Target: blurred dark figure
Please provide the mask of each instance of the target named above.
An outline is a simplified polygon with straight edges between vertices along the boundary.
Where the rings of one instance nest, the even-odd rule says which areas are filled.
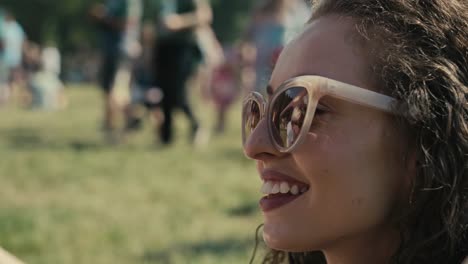
[[[198,27],[211,23],[212,17],[212,13],[211,8],[207,2],[202,0],[167,0],[162,2],[162,6],[158,26],[158,36],[155,47],[155,75],[164,94],[162,105],[164,116],[164,120],[162,124],[160,133],[161,143],[166,144],[171,143],[173,135],[172,127],[173,125],[173,111],[177,108],[181,109],[187,116],[191,124],[191,131],[190,136],[192,143],[195,139],[199,128],[199,124],[188,102],[186,85],[187,81],[192,75],[201,59],[202,55],[197,41],[196,32]]]
[[[147,113],[152,118],[155,124],[156,129],[157,131],[163,118],[160,106],[163,96],[163,94],[159,87],[154,87],[153,64],[153,57],[156,32],[153,23],[143,25],[142,29],[141,40],[141,53],[134,65],[132,77],[131,97],[131,101],[126,113],[126,121],[125,132],[133,132],[141,129],[144,117]]]
[[[100,84],[104,94],[104,114],[103,129],[108,137],[112,138],[117,127],[117,116],[119,111],[119,107],[112,92],[121,56],[121,49],[123,45],[124,35],[126,28],[128,5],[127,0],[105,0],[105,4],[97,4],[92,7],[90,11],[90,16],[98,26],[100,30],[102,59]]]
[[[22,62],[22,77],[24,84],[20,86],[17,90],[15,95],[19,102],[20,106],[27,108],[31,107],[36,96],[35,91],[32,87],[31,82],[34,76],[41,68],[41,49],[40,45],[34,42],[30,41],[26,41],[24,45],[23,51]]]

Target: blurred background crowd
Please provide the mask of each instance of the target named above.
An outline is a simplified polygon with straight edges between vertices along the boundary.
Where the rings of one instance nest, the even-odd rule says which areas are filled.
[[[192,96],[197,95],[189,90],[200,89],[198,94],[217,115],[217,121],[213,128],[207,129],[216,134],[222,134],[226,125],[226,110],[248,90],[263,92],[275,61],[285,43],[297,33],[307,20],[309,11],[305,0],[218,1],[196,0],[173,0],[169,1],[147,0],[63,1],[59,3],[15,1],[6,0],[0,12],[0,105],[11,103],[32,109],[60,110],[66,107],[68,103],[64,83],[90,82],[99,84],[103,94],[103,114],[101,128],[107,142],[120,143],[125,134],[138,130],[145,116],[151,117],[155,126],[155,137],[163,144],[171,143],[173,136],[173,112],[178,109],[185,114],[190,124],[190,142],[197,144],[206,140],[208,132],[199,122],[197,113],[191,107]],[[34,14],[41,9],[41,15]]]
[[[243,94],[252,89],[263,93],[273,66],[284,45],[301,30],[309,15],[310,6],[303,0],[0,0],[0,246],[28,263],[50,264],[103,263],[246,263],[254,245],[255,228],[262,222],[257,207],[259,179],[255,175],[255,165],[244,157],[241,149],[240,104]]]

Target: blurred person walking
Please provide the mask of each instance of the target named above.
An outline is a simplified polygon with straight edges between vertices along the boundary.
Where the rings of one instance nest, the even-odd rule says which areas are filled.
[[[116,77],[120,60],[122,55],[122,47],[124,39],[124,34],[126,29],[128,6],[127,0],[106,0],[104,4],[95,4],[90,11],[90,15],[100,29],[102,62],[100,75],[101,73],[100,85],[104,93],[104,118],[102,128],[106,135],[106,139],[115,142],[116,138],[117,121],[119,109],[113,90],[114,84]]]
[[[3,62],[7,72],[8,78],[8,87],[3,92],[4,100],[7,100],[9,96],[12,92],[15,86],[16,86],[20,83],[22,76],[22,68],[21,70],[23,55],[23,51],[26,39],[26,36],[24,31],[20,24],[17,21],[14,15],[9,11],[5,11],[4,20],[2,28],[3,40]]]
[[[224,132],[225,124],[225,114],[227,111],[235,96],[235,91],[238,90],[237,86],[233,86],[238,75],[232,73],[236,72],[237,67],[230,67],[235,65],[231,65],[232,59],[233,56],[225,56],[233,53],[231,52],[226,54],[213,29],[210,23],[197,28],[197,36],[199,45],[202,52],[202,62],[199,67],[198,72],[198,80],[200,84],[202,96],[202,99],[209,100],[213,103],[216,111],[217,118],[214,130],[215,134],[220,134]],[[233,49],[228,50],[233,52]]]
[[[266,85],[273,68],[274,63],[285,43],[285,39],[287,28],[287,17],[289,8],[292,2],[291,0],[263,0],[254,8],[251,20],[246,33],[244,45],[251,46],[248,48],[244,47],[244,49],[254,50],[248,53],[255,57],[245,59],[254,61],[255,83],[254,90],[263,94],[265,93]]]
[[[163,2],[158,23],[158,37],[155,46],[155,57],[154,62],[157,81],[164,94],[162,105],[164,117],[160,132],[160,139],[163,144],[168,144],[172,142],[173,138],[173,113],[176,108],[181,109],[189,119],[191,132],[190,135],[191,142],[195,141],[199,128],[199,124],[188,102],[186,84],[188,80],[193,74],[203,55],[197,42],[196,32],[197,28],[211,23],[212,17],[212,11],[210,6],[205,0],[167,0]]]
[[[215,107],[217,117],[215,127],[215,134],[219,135],[225,132],[227,121],[227,113],[233,103],[240,93],[243,85],[241,75],[240,59],[241,57],[237,48],[233,47],[226,47],[224,51],[224,61],[214,69],[210,85],[210,95]]]

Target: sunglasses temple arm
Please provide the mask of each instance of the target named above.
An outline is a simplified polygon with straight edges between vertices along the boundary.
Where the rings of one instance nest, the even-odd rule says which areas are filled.
[[[327,80],[328,84],[325,89],[325,93],[329,94],[335,97],[339,98],[359,104],[370,107],[385,111],[394,113],[394,107],[397,102],[397,100],[391,97],[362,88],[355,86],[347,84],[335,82],[331,80]]]

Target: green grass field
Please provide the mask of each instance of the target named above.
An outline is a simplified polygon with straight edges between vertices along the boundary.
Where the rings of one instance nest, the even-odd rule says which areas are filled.
[[[99,91],[90,87],[73,87],[66,90],[71,103],[67,109],[59,112],[33,112],[12,107],[0,108],[0,245],[27,263],[47,264],[168,263],[248,263],[254,243],[254,232],[262,220],[257,208],[260,181],[255,171],[254,163],[243,156],[240,143],[239,105],[232,109],[227,133],[223,136],[210,139],[208,145],[195,149],[188,144],[187,123],[183,115],[178,114],[176,142],[172,148],[162,148],[155,144],[149,124],[141,132],[127,139],[125,144],[115,146],[105,145],[99,130],[101,104]],[[214,109],[199,101],[196,106],[206,126],[211,129]]]

